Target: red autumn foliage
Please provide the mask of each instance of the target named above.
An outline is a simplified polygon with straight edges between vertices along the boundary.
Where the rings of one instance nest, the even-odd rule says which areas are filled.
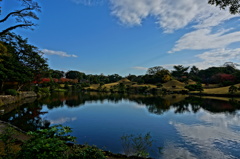
[[[236,78],[235,77],[234,75],[228,74],[221,73],[214,75],[212,78],[213,80],[220,83],[221,82],[225,81],[229,81],[234,82]]]
[[[34,84],[38,84],[47,83],[52,81],[56,83],[67,83],[65,82],[74,83],[78,83],[78,80],[76,79],[60,78],[61,79],[51,78],[53,79],[49,78],[41,78],[38,82],[37,80],[33,81]]]

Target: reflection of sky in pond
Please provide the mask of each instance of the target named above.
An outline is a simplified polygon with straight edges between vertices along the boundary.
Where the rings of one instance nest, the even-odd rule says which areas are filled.
[[[199,116],[198,120],[203,122],[202,124],[190,125],[183,123],[180,121],[176,121],[170,122],[176,129],[187,145],[189,145],[188,149],[183,150],[190,153],[191,147],[200,152],[197,158],[210,158],[208,159],[215,158],[219,159],[234,158],[240,158],[239,147],[240,149],[240,141],[239,126],[237,130],[230,127],[235,127],[240,125],[239,121],[240,121],[239,115],[223,114],[216,114],[214,115],[209,113],[205,113]],[[168,151],[173,151],[171,150],[165,150],[169,153]],[[193,156],[189,157],[190,158]]]
[[[41,117],[48,120],[53,124],[61,124],[72,127],[73,131],[72,135],[78,138],[77,142],[82,144],[87,143],[91,145],[96,145],[101,148],[117,153],[123,153],[120,137],[126,134],[145,134],[150,131],[154,141],[152,156],[157,158],[159,155],[157,152],[157,147],[163,147],[161,158],[235,158],[240,158],[240,154],[238,152],[240,145],[240,115],[238,114],[233,115],[224,113],[212,114],[202,109],[195,114],[190,111],[182,114],[174,114],[174,108],[160,115],[149,113],[147,109],[144,105],[138,105],[137,103],[124,100],[114,103],[105,100],[101,102],[87,102],[82,106],[70,108],[66,106],[49,110],[44,105],[43,110],[49,112]]]

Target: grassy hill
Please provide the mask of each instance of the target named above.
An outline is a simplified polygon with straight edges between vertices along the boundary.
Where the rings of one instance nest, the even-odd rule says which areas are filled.
[[[185,88],[186,84],[183,83],[177,80],[172,80],[170,81],[169,81],[163,84],[163,88],[164,88],[170,91],[175,91],[188,90],[186,89]]]
[[[229,94],[229,87],[231,86],[227,86],[225,87],[214,88],[208,89],[204,89],[203,93],[210,94]],[[240,85],[240,84],[237,84],[234,86],[239,87]],[[236,93],[239,94],[240,94],[240,93]]]
[[[122,80],[112,83],[102,85],[102,89],[103,87],[105,91],[116,90],[117,90],[117,88],[121,83],[124,84],[124,87],[129,87],[132,89],[138,89],[145,88],[144,90],[158,89],[159,90],[163,88],[169,91],[176,92],[178,92],[184,90],[188,91],[187,90],[185,87],[187,84],[181,82],[177,80],[172,80],[167,82],[161,85],[163,86],[159,88],[155,85],[151,84],[138,84],[127,79],[122,79]],[[207,86],[203,85],[203,89],[202,93],[214,95],[214,94],[219,95],[229,94],[229,87],[231,86],[222,87],[218,87],[218,85],[214,84],[216,85],[209,85]],[[100,84],[93,84],[90,86],[85,89],[98,90]],[[197,83],[189,79],[188,84],[193,84]],[[191,93],[199,93],[199,91],[191,91]],[[240,88],[240,84],[236,84],[235,86]],[[240,91],[236,93],[234,93],[240,95]]]

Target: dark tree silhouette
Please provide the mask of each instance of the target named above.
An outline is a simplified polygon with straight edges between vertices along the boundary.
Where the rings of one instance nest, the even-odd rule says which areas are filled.
[[[20,0],[21,5],[19,5],[23,8],[19,9],[18,9],[7,14],[1,19],[0,20],[0,24],[1,24],[10,20],[11,19],[15,19],[15,23],[11,26],[5,28],[0,31],[0,36],[2,36],[4,34],[17,28],[28,28],[32,29],[33,26],[35,26],[34,20],[38,20],[39,18],[36,13],[41,11],[39,6],[38,3],[33,0]],[[8,3],[7,1],[6,3]],[[17,2],[16,3],[17,5]]]
[[[218,6],[220,9],[224,9],[229,8],[229,12],[232,14],[236,14],[239,13],[240,4],[240,0],[209,0],[208,2],[209,4]]]

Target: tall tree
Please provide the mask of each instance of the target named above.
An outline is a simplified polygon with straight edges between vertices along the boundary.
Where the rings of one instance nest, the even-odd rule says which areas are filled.
[[[16,7],[18,6],[20,7],[15,10],[5,14],[0,20],[0,24],[10,21],[15,19],[15,23],[12,25],[8,27],[4,28],[0,31],[0,36],[4,34],[17,28],[31,28],[35,25],[34,20],[38,20],[39,18],[36,13],[41,11],[38,2],[37,2],[33,0],[19,0],[19,2],[18,2],[15,0]],[[7,4],[8,2],[6,1],[5,3]]]
[[[56,78],[59,79],[65,76],[63,75],[66,74],[62,71],[58,70],[50,70],[51,74],[50,72],[52,78]]]
[[[69,70],[71,71],[66,72],[66,78],[72,79],[76,79],[80,80],[84,78],[86,76],[85,73],[84,73],[77,71]]]
[[[175,65],[177,66],[173,66],[175,70],[172,71],[172,76],[177,77],[175,78],[180,79],[184,76],[188,76],[188,72],[186,71],[190,68],[189,67],[185,67],[181,65]]]
[[[170,80],[171,78],[170,72],[166,69],[162,68],[164,67],[158,66],[154,66],[156,67],[152,67],[147,70],[147,74],[144,76],[145,82],[149,83],[153,83],[166,82]]]
[[[2,62],[0,64],[0,78],[1,84],[2,86],[5,81],[10,81],[19,82],[19,90],[25,83],[33,81],[34,78],[42,74],[48,70],[47,60],[46,59],[42,57],[42,53],[38,50],[38,48],[32,45],[28,44],[28,43],[27,39],[23,39],[21,36],[11,33],[12,34],[8,33],[0,37],[0,41],[2,41],[2,42],[7,49],[7,54],[2,55],[1,54],[0,59]]]
[[[200,79],[198,75],[199,75],[199,71],[200,71],[196,66],[192,66],[189,73],[189,78],[195,81],[200,81]]]

